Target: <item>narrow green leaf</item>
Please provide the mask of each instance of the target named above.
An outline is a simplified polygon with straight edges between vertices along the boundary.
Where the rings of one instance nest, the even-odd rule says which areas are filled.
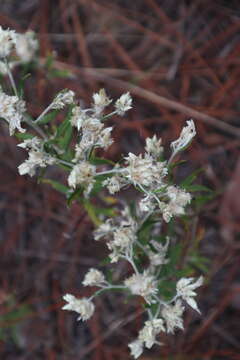
[[[41,178],[41,182],[44,183],[49,184],[56,190],[64,194],[67,194],[69,192],[69,188],[66,186],[62,184],[57,181],[50,179],[43,178],[42,180]]]
[[[56,115],[60,112],[58,111],[60,110],[56,109],[54,110],[53,110],[45,115],[38,123],[39,124],[44,125],[42,124],[46,124],[50,122],[54,119],[55,119]]]
[[[35,136],[29,133],[15,133],[15,135],[18,139],[22,140],[31,139]]]

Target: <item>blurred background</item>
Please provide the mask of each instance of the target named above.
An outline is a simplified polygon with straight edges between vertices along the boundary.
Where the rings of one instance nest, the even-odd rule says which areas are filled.
[[[177,138],[186,119],[193,118],[197,128],[197,135],[190,149],[182,156],[189,162],[184,168],[185,175],[198,168],[204,169],[199,181],[215,191],[216,195],[206,206],[199,216],[195,225],[201,255],[207,259],[205,270],[207,283],[199,292],[198,301],[202,316],[188,310],[185,319],[186,330],[174,336],[163,337],[164,346],[145,353],[141,359],[202,360],[240,359],[239,320],[240,312],[239,227],[240,212],[239,191],[240,171],[239,148],[240,129],[239,125],[240,105],[240,1],[208,0],[181,1],[173,0],[21,0],[0,0],[0,24],[20,32],[33,29],[39,38],[41,62],[45,64],[48,57],[50,70],[45,67],[35,69],[26,81],[26,95],[29,112],[36,116],[46,107],[56,92],[64,88],[72,88],[87,106],[91,100],[92,93],[104,86],[109,95],[115,98],[129,90],[134,98],[134,106],[127,116],[115,122],[114,137],[116,141],[107,155],[115,160],[121,154],[141,151],[146,137],[155,133],[162,138],[167,150],[171,141]],[[80,287],[83,276],[89,267],[97,267],[107,250],[93,241],[91,235],[93,227],[84,210],[75,202],[67,209],[65,198],[47,185],[37,183],[36,178],[18,176],[17,167],[25,157],[24,151],[16,147],[17,141],[8,135],[7,129],[1,125],[0,162],[0,246],[1,250],[0,273],[0,359],[119,360],[131,359],[126,344],[133,339],[142,323],[140,304],[126,304],[124,298],[113,293],[96,300],[97,310],[89,323],[77,323],[75,314],[61,311],[63,294],[67,292],[82,296],[90,295],[90,290]],[[21,76],[16,68],[15,76]]]

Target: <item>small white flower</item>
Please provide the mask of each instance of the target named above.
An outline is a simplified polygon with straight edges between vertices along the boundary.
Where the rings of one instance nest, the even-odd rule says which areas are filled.
[[[94,304],[87,298],[85,298],[77,299],[74,295],[68,294],[64,294],[63,299],[68,303],[62,307],[63,310],[74,311],[81,315],[76,319],[84,321],[87,320],[93,315],[95,308]]]
[[[193,291],[197,288],[200,287],[203,283],[203,278],[201,275],[194,283],[195,278],[183,278],[178,281],[177,284],[176,288],[177,292],[177,296],[182,298],[184,300],[194,309],[200,313],[200,309],[199,311],[196,301],[192,298],[198,295]]]
[[[65,107],[66,105],[73,104],[74,102],[74,98],[75,94],[73,91],[66,89],[57,94],[57,95],[53,101],[51,105],[51,108],[54,109],[61,109]]]
[[[136,238],[135,229],[131,227],[127,227],[122,226],[122,227],[116,229],[113,233],[113,240],[108,242],[107,244],[108,248],[113,252],[109,255],[112,263],[118,261],[121,256],[130,256],[132,245]]]
[[[152,299],[152,295],[156,295],[158,291],[157,286],[157,282],[154,276],[149,275],[146,271],[142,274],[134,274],[129,278],[124,281],[124,283],[130,290],[134,295],[139,295],[143,297],[147,303],[149,303],[153,302]]]
[[[101,286],[105,283],[105,279],[104,274],[100,271],[96,269],[92,268],[86,273],[86,274],[82,283],[85,286]]]
[[[42,167],[43,168],[47,166],[48,165],[53,165],[56,161],[56,159],[52,157],[43,151],[44,150],[38,149],[40,150],[30,150],[28,155],[29,157],[22,164],[18,166],[18,170],[20,175],[24,175],[29,174],[30,176],[34,176],[38,167]]]
[[[124,174],[128,179],[132,181],[134,185],[138,184],[149,187],[154,186],[161,186],[163,177],[167,175],[167,168],[165,167],[165,163],[154,163],[153,158],[149,155],[142,157],[142,154],[137,156],[133,153],[129,153],[127,158],[125,158],[127,167],[125,168],[126,172],[126,176],[124,172]]]
[[[121,189],[125,184],[124,180],[119,176],[113,176],[110,178],[108,178],[102,182],[102,185],[107,187],[107,188],[110,193],[111,194],[115,194],[115,193],[120,191]]]
[[[0,28],[0,58],[4,58],[9,56],[14,47],[15,43],[15,38],[16,34],[15,31],[7,29],[8,30],[4,30],[1,25]]]
[[[132,99],[129,93],[130,92],[128,92],[124,94],[116,101],[115,105],[116,111],[118,115],[123,116],[125,112],[132,108]]]
[[[108,128],[103,129],[99,135],[98,139],[96,143],[96,147],[100,147],[106,150],[106,149],[112,145],[113,141],[113,139],[111,137],[111,133],[113,128],[112,127],[108,127]]]
[[[164,305],[163,309],[161,313],[166,323],[167,331],[169,333],[174,333],[175,328],[179,328],[183,330],[184,329],[183,324],[183,320],[182,316],[184,311],[184,306],[182,306],[182,302],[178,299],[174,305]]]
[[[34,32],[32,31],[28,31],[24,34],[16,34],[15,41],[16,48],[16,52],[19,57],[21,62],[24,63],[30,62],[34,57],[36,52],[37,51],[39,46],[38,41]]]
[[[73,126],[77,127],[78,131],[80,130],[84,121],[87,121],[85,120],[90,117],[87,115],[87,111],[82,109],[80,106],[75,106],[72,110],[72,115],[70,121],[72,125]]]
[[[191,194],[182,189],[178,188],[174,186],[169,186],[167,189],[167,194],[170,200],[175,203],[179,206],[181,207],[185,207],[187,204],[191,202]]]
[[[165,245],[163,245],[153,240],[150,242],[154,248],[157,252],[158,253],[151,252],[153,251],[149,252],[149,254],[150,262],[152,266],[157,266],[167,264],[169,261],[170,260],[166,259],[166,256],[169,244],[169,239],[167,239],[167,241]]]
[[[162,142],[161,138],[159,139],[158,140],[155,134],[152,138],[147,138],[146,140],[146,144],[145,149],[147,153],[157,158],[161,155],[163,151],[163,147],[161,146]]]
[[[75,189],[77,186],[81,184],[89,186],[93,186],[93,185],[95,181],[94,179],[96,167],[88,162],[84,161],[83,161],[78,164],[75,165],[71,171],[69,176],[68,178],[68,182],[69,186]]]
[[[40,149],[42,143],[40,139],[41,138],[35,137],[34,137],[30,139],[26,139],[21,143],[17,145],[17,146],[27,150],[35,149],[33,150],[39,150],[39,147]]]
[[[21,100],[16,96],[10,96],[1,91],[1,88],[0,91],[0,117],[4,118],[9,124],[9,129],[10,135],[13,135],[16,129],[21,132],[26,132],[24,131],[26,130],[21,127],[21,122],[23,119],[23,114],[26,110],[25,106],[25,102]]]
[[[166,191],[166,193],[170,201],[167,203],[161,202],[160,210],[161,210],[163,215],[163,219],[167,222],[169,222],[173,216],[177,216],[184,215],[185,213],[185,208],[187,204],[191,202],[191,195],[184,190],[178,188],[174,186],[169,186]]]
[[[194,124],[193,120],[189,120],[188,122],[187,120],[187,124],[182,130],[180,136],[178,139],[171,143],[171,147],[174,155],[183,150],[188,146],[193,138],[196,134],[195,124]]]
[[[139,207],[140,211],[145,212],[150,212],[154,210],[155,206],[153,199],[153,197],[149,195],[147,195],[141,199],[139,203]]]
[[[166,331],[165,330],[162,319],[152,319],[154,320],[150,320],[146,321],[144,326],[142,330],[140,330],[139,335],[139,337],[138,337],[141,342],[145,343],[145,346],[149,349],[153,346],[156,340],[156,336],[162,331]]]
[[[136,360],[143,352],[143,342],[138,339],[136,339],[136,340],[128,344],[129,349],[130,347],[131,354]]]
[[[111,99],[107,97],[105,90],[106,89],[102,89],[97,93],[93,94],[94,106],[95,113],[99,115],[100,114],[101,114],[105,107],[107,107],[112,101]]]
[[[133,229],[130,227],[124,227],[116,230],[113,235],[114,239],[113,240],[114,245],[120,247],[125,248],[127,247],[135,241],[136,237],[134,229]]]
[[[94,239],[97,241],[113,232],[114,231],[114,227],[113,227],[111,219],[108,219],[108,220],[100,225],[94,232]]]

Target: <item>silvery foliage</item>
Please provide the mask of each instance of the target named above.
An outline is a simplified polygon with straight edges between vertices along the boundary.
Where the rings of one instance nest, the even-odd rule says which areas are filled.
[[[74,92],[70,90],[62,90],[36,120],[30,121],[27,116],[25,103],[18,95],[11,71],[14,63],[8,60],[14,50],[19,61],[26,62],[32,60],[38,45],[32,32],[17,34],[11,30],[5,30],[0,27],[0,55],[4,69],[8,75],[14,91],[14,95],[9,95],[0,90],[0,116],[8,122],[11,136],[16,130],[21,133],[26,132],[22,125],[27,123],[38,134],[25,139],[18,146],[28,152],[28,158],[18,167],[20,175],[35,175],[38,171],[52,165],[63,165],[70,171],[66,181],[69,189],[68,194],[72,194],[80,188],[85,199],[89,199],[96,183],[112,195],[132,186],[139,192],[134,214],[126,204],[121,210],[116,211],[117,215],[109,218],[101,218],[102,222],[94,232],[94,240],[104,241],[109,251],[109,259],[112,264],[121,261],[129,262],[132,272],[118,283],[108,281],[102,271],[92,268],[88,271],[83,280],[83,286],[92,286],[100,288],[90,297],[78,298],[70,293],[63,296],[66,303],[62,309],[78,313],[78,320],[87,320],[93,315],[95,308],[93,299],[105,291],[117,289],[141,298],[145,305],[147,318],[136,339],[129,344],[132,356],[137,359],[142,353],[145,347],[149,349],[155,344],[161,344],[158,339],[160,332],[173,333],[178,329],[183,329],[183,315],[186,304],[199,312],[195,298],[196,294],[195,290],[203,284],[203,278],[182,278],[177,281],[175,294],[167,302],[161,295],[161,269],[169,262],[168,253],[171,239],[165,237],[165,243],[157,241],[155,237],[157,227],[155,226],[148,242],[142,242],[138,234],[151,217],[159,224],[168,223],[171,219],[185,214],[187,205],[191,202],[191,194],[169,181],[168,176],[169,168],[174,157],[189,145],[196,133],[193,120],[189,120],[181,133],[179,138],[171,143],[172,153],[169,161],[163,160],[164,150],[161,139],[155,136],[146,139],[144,153],[138,155],[130,153],[120,162],[110,167],[106,162],[98,164],[93,161],[96,149],[107,150],[113,142],[112,133],[113,127],[105,127],[107,120],[115,115],[122,116],[132,108],[132,98],[128,92],[124,94],[114,103],[103,89],[93,95],[91,107],[84,109],[76,102]],[[77,141],[73,147],[74,155],[69,161],[64,158],[64,152],[57,144],[57,133],[50,135],[45,133],[40,123],[49,112],[63,109],[71,105],[71,116],[69,123],[78,132]],[[112,112],[106,113],[107,106],[112,106]],[[141,263],[140,257],[144,257],[144,267]]]

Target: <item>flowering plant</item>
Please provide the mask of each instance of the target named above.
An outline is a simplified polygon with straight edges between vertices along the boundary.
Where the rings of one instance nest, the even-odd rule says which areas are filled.
[[[138,155],[130,153],[117,163],[97,156],[99,149],[107,150],[114,141],[111,135],[113,128],[105,126],[109,118],[116,116],[124,116],[126,112],[132,108],[132,99],[129,93],[125,93],[115,102],[109,98],[103,88],[92,96],[92,105],[88,108],[84,108],[76,101],[74,92],[70,90],[62,90],[35,120],[26,112],[26,104],[15,83],[11,70],[15,66],[32,60],[38,47],[33,33],[17,34],[11,30],[5,30],[0,27],[0,71],[8,75],[14,94],[10,95],[0,89],[0,116],[8,123],[10,135],[17,133],[18,138],[23,140],[18,146],[28,152],[28,157],[18,168],[19,174],[33,176],[40,173],[42,181],[50,184],[56,189],[64,193],[69,204],[75,199],[80,199],[96,226],[93,237],[97,241],[105,241],[109,252],[109,262],[113,264],[125,260],[130,266],[132,272],[117,282],[112,282],[99,269],[91,268],[84,277],[83,286],[92,286],[100,288],[90,297],[77,299],[72,293],[63,296],[66,303],[62,309],[78,312],[78,320],[87,320],[93,315],[95,308],[93,299],[104,292],[114,289],[142,298],[147,318],[135,341],[130,343],[129,347],[134,358],[138,358],[145,348],[150,348],[155,344],[160,344],[158,337],[161,332],[172,333],[177,329],[183,329],[183,314],[186,304],[199,312],[195,298],[196,294],[195,290],[204,283],[202,276],[197,279],[178,275],[171,257],[171,242],[176,243],[176,235],[168,230],[174,223],[174,219],[185,215],[192,198],[191,194],[187,191],[186,181],[177,187],[173,180],[173,168],[178,164],[173,162],[177,154],[186,149],[196,134],[195,126],[193,120],[189,120],[177,140],[171,143],[172,153],[168,161],[164,159],[164,150],[161,140],[155,136],[146,139],[144,153]],[[136,192],[136,203],[129,204],[118,196],[115,200],[115,209],[108,209],[109,218],[104,215],[97,216],[91,198],[107,192],[114,195],[132,186]],[[60,167],[67,172],[66,186],[44,176],[44,170],[51,165]],[[57,112],[68,108],[66,119],[57,127],[51,125]],[[26,133],[25,125],[34,131]],[[76,128],[77,137],[73,135]]]

